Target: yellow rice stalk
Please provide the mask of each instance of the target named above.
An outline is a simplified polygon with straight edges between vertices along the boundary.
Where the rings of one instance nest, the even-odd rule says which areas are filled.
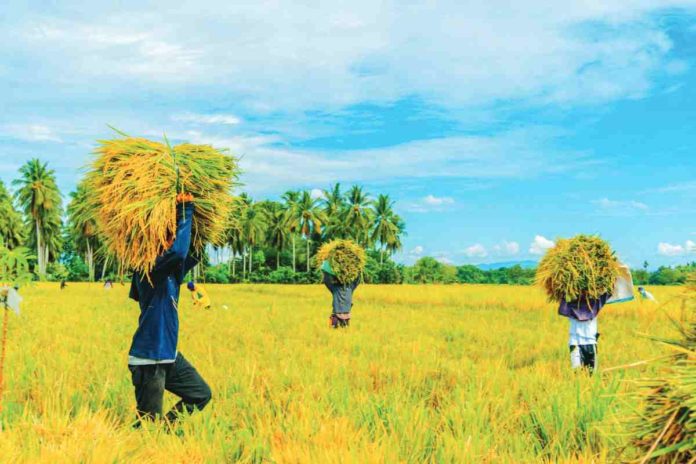
[[[687,317],[679,326],[681,336],[673,339],[657,339],[674,349],[674,356],[668,360],[662,360],[657,377],[639,380],[640,390],[634,394],[635,400],[644,407],[631,418],[632,443],[640,451],[643,458],[641,463],[649,462],[659,464],[696,462],[696,272],[687,283],[687,293],[684,297],[683,306],[689,310]]]
[[[596,236],[580,235],[570,239],[559,239],[554,247],[548,250],[538,266],[536,274],[536,281],[546,292],[550,300],[558,302],[562,300],[575,301],[581,298],[588,298],[595,299],[613,290],[619,271],[619,263],[608,243]]]
[[[361,276],[366,264],[366,254],[364,249],[354,242],[350,240],[334,240],[323,245],[318,251],[316,257],[316,265],[320,268],[324,261],[328,261],[337,279],[343,284],[353,282]]]
[[[90,197],[90,207],[107,250],[115,255],[120,262],[135,270],[149,273],[157,256],[166,249],[175,233],[177,211],[176,194],[184,192],[193,194],[196,207],[193,221],[192,250],[201,252],[206,243],[220,244],[232,200],[231,189],[238,175],[237,160],[226,153],[207,145],[182,144],[174,147],[142,138],[125,137],[117,139],[100,141],[95,153],[96,158],[85,180]]]

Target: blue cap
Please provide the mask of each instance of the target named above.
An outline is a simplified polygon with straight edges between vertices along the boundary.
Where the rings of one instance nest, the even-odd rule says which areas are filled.
[[[195,289],[195,285],[193,281],[189,281],[187,284],[187,288],[192,291]]]

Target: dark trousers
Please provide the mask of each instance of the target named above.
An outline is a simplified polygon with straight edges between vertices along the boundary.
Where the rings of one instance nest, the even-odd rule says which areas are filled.
[[[335,313],[330,316],[330,326],[335,329],[340,328],[345,328],[349,327],[350,323],[350,313],[343,313],[337,314]]]
[[[597,363],[597,344],[589,344],[587,345],[570,345],[571,359],[572,367],[580,367],[588,369],[591,374],[595,370]]]
[[[137,404],[138,420],[135,426],[139,426],[141,418],[149,419],[160,418],[162,414],[164,390],[166,390],[182,398],[165,416],[168,421],[175,422],[184,411],[190,414],[197,410],[201,410],[210,402],[212,395],[210,388],[193,366],[179,352],[174,363],[146,365],[129,365]]]

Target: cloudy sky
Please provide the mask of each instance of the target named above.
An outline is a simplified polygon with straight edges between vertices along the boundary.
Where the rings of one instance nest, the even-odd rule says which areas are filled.
[[[610,240],[624,260],[637,267],[646,259],[652,266],[696,260],[696,1],[627,0],[544,2],[539,1],[437,2],[432,1],[236,2],[210,1],[4,1],[0,11],[0,179],[9,182],[25,160],[36,156],[50,163],[66,193],[74,187],[97,139],[111,136],[107,123],[131,134],[208,143],[229,148],[242,158],[244,188],[256,198],[275,198],[289,188],[325,188],[334,182],[363,184],[372,193],[390,193],[408,224],[404,262],[428,254],[456,264],[535,259],[558,237],[595,232]]]

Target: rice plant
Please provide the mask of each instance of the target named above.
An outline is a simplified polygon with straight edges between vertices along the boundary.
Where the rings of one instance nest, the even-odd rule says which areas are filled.
[[[155,426],[137,432],[130,428],[136,409],[126,355],[138,316],[137,306],[127,298],[127,285],[105,290],[101,285],[73,283],[61,291],[58,284],[40,283],[24,289],[23,315],[11,319],[6,365],[4,407],[1,414],[0,461],[11,463],[101,462],[244,463],[442,463],[586,463],[616,462],[628,456],[644,456],[625,436],[630,430],[615,418],[632,412],[632,404],[618,400],[634,389],[629,380],[659,375],[660,367],[649,364],[637,369],[617,369],[592,378],[572,372],[567,365],[567,324],[551,312],[543,292],[534,287],[474,285],[362,286],[355,299],[355,321],[347,333],[327,330],[324,315],[331,300],[322,286],[250,285],[207,285],[214,308],[197,312],[184,294],[180,303],[180,349],[200,369],[213,389],[213,401],[205,411],[185,419],[172,434]],[[617,366],[670,353],[664,346],[635,336],[643,331],[667,340],[676,332],[668,317],[679,318],[681,307],[677,302],[668,303],[663,312],[646,303],[638,301],[609,307],[603,315],[602,365]],[[650,288],[660,301],[671,301],[681,288]]]

